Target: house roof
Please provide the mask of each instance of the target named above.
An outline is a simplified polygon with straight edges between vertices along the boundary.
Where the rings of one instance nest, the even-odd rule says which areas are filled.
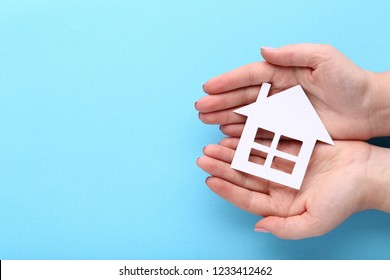
[[[235,110],[236,113],[248,116],[248,120],[254,121],[257,126],[277,132],[289,137],[297,139],[315,139],[330,144],[334,144],[330,136],[314,108],[300,85],[298,85],[268,97],[267,96],[271,85],[267,83],[263,83],[257,101],[253,103]]]

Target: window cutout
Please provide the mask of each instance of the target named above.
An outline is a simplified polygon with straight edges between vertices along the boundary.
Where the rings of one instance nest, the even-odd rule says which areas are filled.
[[[295,162],[282,158],[275,156],[272,161],[271,168],[285,173],[292,174],[295,166]]]
[[[281,135],[281,139],[278,143],[277,148],[277,150],[291,155],[298,156],[302,146],[303,142],[299,140]]]
[[[264,165],[265,161],[266,158],[268,154],[262,151],[257,150],[252,148],[249,156],[248,161],[259,165]]]
[[[270,147],[273,139],[275,135],[275,133],[259,127],[257,130],[256,135],[254,141],[255,142],[262,145],[269,147]]]

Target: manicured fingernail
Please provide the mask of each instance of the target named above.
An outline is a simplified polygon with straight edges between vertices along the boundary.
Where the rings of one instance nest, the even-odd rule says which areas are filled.
[[[271,50],[275,50],[277,48],[272,47],[262,46],[261,49],[263,50],[267,50],[267,51]]]
[[[260,227],[256,227],[254,230],[255,232],[270,233],[270,231],[266,229]]]

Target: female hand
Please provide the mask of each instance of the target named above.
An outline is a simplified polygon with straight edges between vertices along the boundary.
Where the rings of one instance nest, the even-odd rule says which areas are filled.
[[[226,138],[221,141],[220,145],[212,144],[204,148],[204,155],[197,160],[198,166],[211,175],[205,183],[217,194],[242,209],[264,217],[255,226],[255,231],[270,232],[279,237],[289,239],[297,239],[321,235],[333,229],[351,215],[356,212],[378,206],[378,196],[384,195],[373,188],[368,172],[372,169],[368,166],[371,162],[372,149],[378,148],[364,142],[354,141],[335,141],[335,146],[319,143],[314,150],[301,188],[299,191],[232,169],[230,165],[238,142],[238,138]],[[282,141],[283,148],[293,153],[297,147],[293,141]],[[258,155],[252,155],[252,161],[265,161],[259,153]],[[386,197],[389,203],[389,192]]]
[[[346,139],[365,140],[376,136],[385,135],[383,122],[378,122],[377,117],[382,101],[376,93],[375,75],[358,67],[342,54],[334,48],[326,45],[304,44],[297,45],[289,45],[276,49],[262,48],[261,53],[266,61],[253,63],[239,68],[209,80],[204,86],[204,91],[209,94],[198,101],[195,106],[199,112],[199,118],[205,123],[221,125],[221,131],[230,136],[237,137],[241,134],[245,117],[233,113],[233,109],[255,102],[261,83],[268,82],[272,84],[271,95],[300,83],[321,118],[333,139]]]

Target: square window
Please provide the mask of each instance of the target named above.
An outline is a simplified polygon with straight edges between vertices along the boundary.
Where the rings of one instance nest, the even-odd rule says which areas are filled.
[[[271,168],[285,173],[292,174],[295,166],[295,162],[279,157],[275,156],[272,161]]]
[[[298,156],[303,143],[302,141],[293,138],[287,137],[282,135],[279,141],[277,146],[277,150],[291,155]]]
[[[259,127],[257,130],[256,135],[254,141],[255,142],[262,145],[269,147],[270,147],[273,139],[275,135],[275,133]]]
[[[264,165],[266,159],[268,155],[266,152],[261,151],[252,148],[249,156],[248,161],[259,165]]]

